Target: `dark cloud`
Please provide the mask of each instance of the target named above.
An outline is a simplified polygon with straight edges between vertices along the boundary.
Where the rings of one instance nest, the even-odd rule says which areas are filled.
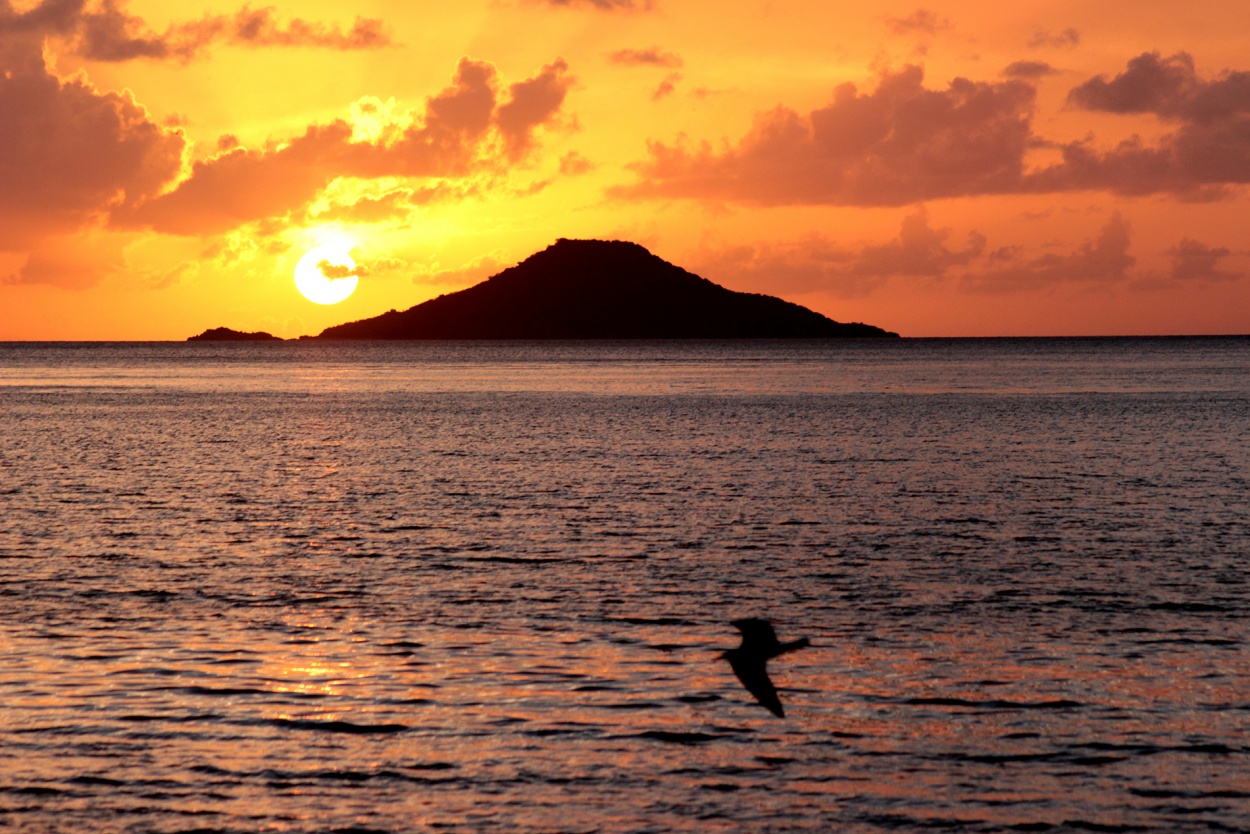
[[[78,19],[85,5],[85,0],[45,0],[35,7],[24,12],[19,12],[14,9],[11,0],[0,0],[0,36],[8,34],[68,34],[76,28]]]
[[[1172,147],[1147,145],[1139,137],[1133,137],[1106,151],[1099,150],[1088,140],[1066,144],[1060,148],[1062,161],[1031,174],[1027,182],[1022,184],[1022,190],[1044,193],[1081,190],[1106,191],[1128,196],[1140,196],[1163,192],[1169,192],[1186,195],[1194,199],[1214,199],[1223,193],[1207,191],[1182,169]]]
[[[142,18],[128,13],[125,0],[103,0],[89,11],[84,0],[45,0],[33,9],[20,13],[14,10],[11,0],[0,0],[0,35],[30,33],[65,38],[74,52],[90,60],[116,62],[142,58],[191,60],[214,44],[223,43],[253,47],[277,46],[326,48],[344,50],[372,49],[390,45],[390,40],[380,20],[357,17],[350,28],[297,18],[283,21],[272,7],[255,9],[247,6],[229,15],[207,15],[198,20],[173,23],[162,33],[156,33]]]
[[[1118,113],[1154,113],[1174,119],[1184,110],[1201,84],[1196,75],[1193,60],[1183,52],[1165,59],[1157,53],[1145,53],[1129,61],[1127,70],[1108,82],[1106,75],[1099,75],[1071,90],[1068,95],[1069,104],[1085,109]]]
[[[8,38],[0,54],[0,214],[0,249],[22,249],[44,236],[90,224],[103,213],[153,198],[180,175],[186,144],[181,130],[158,126],[129,93],[100,92],[81,75],[60,79],[48,71],[41,54],[39,37]]]
[[[189,176],[172,191],[113,214],[114,223],[125,226],[142,226],[179,234],[202,234],[222,231],[265,218],[283,217],[310,202],[327,184],[340,177],[374,178],[381,177],[466,178],[495,175],[522,160],[534,145],[535,130],[556,123],[571,80],[561,59],[545,67],[534,77],[511,85],[501,104],[497,72],[491,64],[462,58],[451,85],[426,101],[424,119],[386,139],[353,142],[353,128],[344,120],[309,127],[303,134],[283,143],[254,150],[235,148],[195,163]],[[369,205],[357,206],[367,212]]]
[[[681,68],[684,64],[683,59],[677,53],[663,51],[658,47],[653,47],[646,49],[622,49],[608,54],[608,62],[625,66],[656,66],[673,69]]]
[[[1064,163],[1040,173],[1036,181],[1047,188],[1106,188],[1126,195],[1171,192],[1194,199],[1214,199],[1225,195],[1227,186],[1250,183],[1250,72],[1227,71],[1211,81],[1197,76],[1192,58],[1184,52],[1164,59],[1157,53],[1145,53],[1129,61],[1126,71],[1109,80],[1099,75],[1069,92],[1068,104],[1089,110],[1125,114],[1151,114],[1177,127],[1154,146],[1134,137],[1108,151],[1098,152],[1087,143],[1073,143],[1063,148]]]
[[[246,6],[233,16],[210,17],[197,24],[187,24],[193,32],[205,30],[213,31],[215,26],[223,26],[230,42],[243,45],[264,46],[308,46],[347,50],[363,50],[388,46],[392,43],[379,19],[356,17],[350,29],[344,30],[339,26],[296,18],[285,22],[278,18],[273,8],[252,9]]]
[[[98,12],[80,12],[77,17],[75,51],[84,57],[95,61],[114,62],[143,58],[190,57],[191,45],[173,45],[166,39],[150,31],[142,19],[126,13],[117,0],[103,0]]]
[[[1109,80],[1100,75],[1071,90],[1068,96],[1069,104],[1083,109],[1116,113],[1152,113],[1166,120],[1206,125],[1250,116],[1250,72],[1227,71],[1214,80],[1206,81],[1197,75],[1192,57],[1184,52],[1163,59],[1157,51],[1143,54],[1129,61],[1126,71]]]
[[[1003,70],[1004,77],[1011,78],[1035,79],[1056,73],[1052,66],[1045,62],[1037,61],[1019,61],[1011,64]]]
[[[894,34],[899,35],[914,33],[932,35],[951,28],[951,22],[946,18],[941,17],[935,12],[929,9],[919,8],[909,15],[902,17],[886,17],[886,24]]]
[[[1239,280],[1246,277],[1244,273],[1232,272],[1219,269],[1220,262],[1232,254],[1230,249],[1223,247],[1213,247],[1185,237],[1173,248],[1166,253],[1172,257],[1171,276],[1173,280],[1182,282]]]
[[[1072,48],[1078,46],[1082,40],[1078,31],[1073,28],[1067,28],[1059,32],[1039,31],[1032,36],[1028,44],[1029,48]]]

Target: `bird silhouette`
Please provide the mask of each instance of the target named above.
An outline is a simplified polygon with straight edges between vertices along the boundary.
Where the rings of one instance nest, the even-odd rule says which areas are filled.
[[[778,717],[784,717],[784,710],[773,684],[767,673],[767,661],[784,653],[810,646],[809,640],[804,638],[784,643],[778,641],[773,627],[769,621],[757,618],[732,620],[733,625],[742,633],[742,641],[739,647],[722,652],[721,657],[728,661],[736,676],[748,691],[766,708]]]

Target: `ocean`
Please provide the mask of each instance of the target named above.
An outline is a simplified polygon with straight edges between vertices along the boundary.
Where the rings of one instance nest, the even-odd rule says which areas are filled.
[[[0,344],[0,828],[17,832],[269,832],[1250,831],[1250,338],[1162,339],[923,339],[808,342]],[[719,653],[738,644],[734,618],[767,617],[783,640],[808,637],[812,645],[769,664],[787,714],[779,719],[754,702]]]

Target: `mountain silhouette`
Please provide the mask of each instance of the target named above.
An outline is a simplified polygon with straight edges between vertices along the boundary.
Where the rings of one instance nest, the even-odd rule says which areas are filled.
[[[409,309],[327,328],[316,339],[683,339],[893,337],[898,335],[867,324],[842,324],[799,305],[770,296],[731,291],[663,260],[636,243],[617,241],[560,239],[554,244],[475,286],[435,298]]]
[[[186,341],[281,341],[280,338],[263,331],[253,332],[243,332],[224,327],[219,327],[206,330],[199,335],[188,337]]]

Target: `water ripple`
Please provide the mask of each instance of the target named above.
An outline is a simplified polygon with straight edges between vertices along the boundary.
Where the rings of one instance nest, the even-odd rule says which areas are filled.
[[[97,384],[102,365],[78,366],[64,386],[31,382],[41,366],[0,351],[0,499],[0,827],[26,832],[465,831],[1245,831],[1250,798],[1250,652],[1249,481],[1250,347],[1237,340],[1195,346],[998,344],[822,347],[683,347],[676,357],[652,346],[555,347],[538,361],[557,386],[505,347],[344,346],[341,353],[291,345],[211,361],[189,359],[174,346],[133,346],[157,382]],[[780,721],[756,705],[717,655],[737,641],[729,619],[769,615],[784,636],[808,636],[813,646],[770,664],[788,716]],[[330,362],[344,384],[321,389],[306,380]]]

